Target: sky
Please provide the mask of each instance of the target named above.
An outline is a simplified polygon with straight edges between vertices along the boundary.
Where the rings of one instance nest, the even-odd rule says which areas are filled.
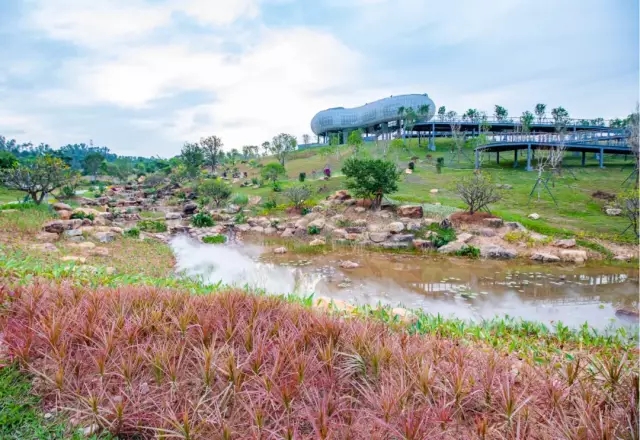
[[[0,135],[23,142],[46,143],[55,146],[92,141],[119,154],[169,157],[179,154],[182,145],[210,135],[220,136],[226,149],[259,144],[284,131],[302,139],[314,114],[325,108],[358,106],[385,96],[426,92],[436,104],[461,113],[472,107],[491,112],[497,103],[516,116],[542,102],[550,109],[561,105],[577,118],[624,117],[634,109],[639,97],[639,0],[145,0],[0,0]]]

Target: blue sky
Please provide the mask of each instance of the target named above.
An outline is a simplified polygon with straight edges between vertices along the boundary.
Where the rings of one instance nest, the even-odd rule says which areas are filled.
[[[382,97],[407,93],[428,93],[437,105],[462,112],[470,106],[492,112],[494,104],[504,105],[514,116],[542,101],[551,108],[562,104],[574,118],[621,117],[631,112],[639,98],[638,0],[625,0],[311,0],[0,0],[0,5],[0,134],[22,141],[45,142],[54,146],[91,140],[122,154],[171,156],[178,153],[183,143],[214,133],[222,138],[226,149],[260,143],[283,131],[299,136],[310,132],[309,123],[316,111],[335,106],[356,106]]]

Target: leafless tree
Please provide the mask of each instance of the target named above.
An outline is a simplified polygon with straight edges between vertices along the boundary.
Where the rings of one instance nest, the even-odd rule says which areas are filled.
[[[498,189],[491,181],[489,177],[481,173],[477,173],[472,176],[463,177],[456,186],[456,192],[465,203],[467,205],[469,214],[473,214],[482,209],[487,208],[489,204],[494,203],[502,199],[502,195]]]

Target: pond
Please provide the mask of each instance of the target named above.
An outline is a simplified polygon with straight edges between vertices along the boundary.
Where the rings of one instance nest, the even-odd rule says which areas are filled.
[[[615,312],[619,309],[638,310],[638,271],[614,267],[530,265],[526,263],[378,253],[341,249],[322,255],[272,254],[271,249],[257,244],[219,245],[205,245],[184,237],[177,237],[170,242],[177,259],[177,270],[183,270],[186,274],[200,276],[206,281],[261,288],[273,293],[295,292],[304,295],[313,293],[359,304],[389,304],[422,309],[429,313],[466,319],[480,319],[506,315],[550,324],[559,321],[571,327],[577,327],[585,322],[597,329],[619,326],[635,326],[638,318]],[[340,263],[346,260],[356,262],[360,267],[342,270]]]

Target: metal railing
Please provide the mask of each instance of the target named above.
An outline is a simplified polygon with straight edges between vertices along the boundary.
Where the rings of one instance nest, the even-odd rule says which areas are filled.
[[[606,143],[607,145],[626,146],[626,134],[624,130],[616,129],[601,131],[589,131],[561,133],[521,133],[517,132],[489,134],[486,145],[510,143],[525,144],[525,143],[550,145],[557,144],[573,145],[578,144],[601,144]]]

